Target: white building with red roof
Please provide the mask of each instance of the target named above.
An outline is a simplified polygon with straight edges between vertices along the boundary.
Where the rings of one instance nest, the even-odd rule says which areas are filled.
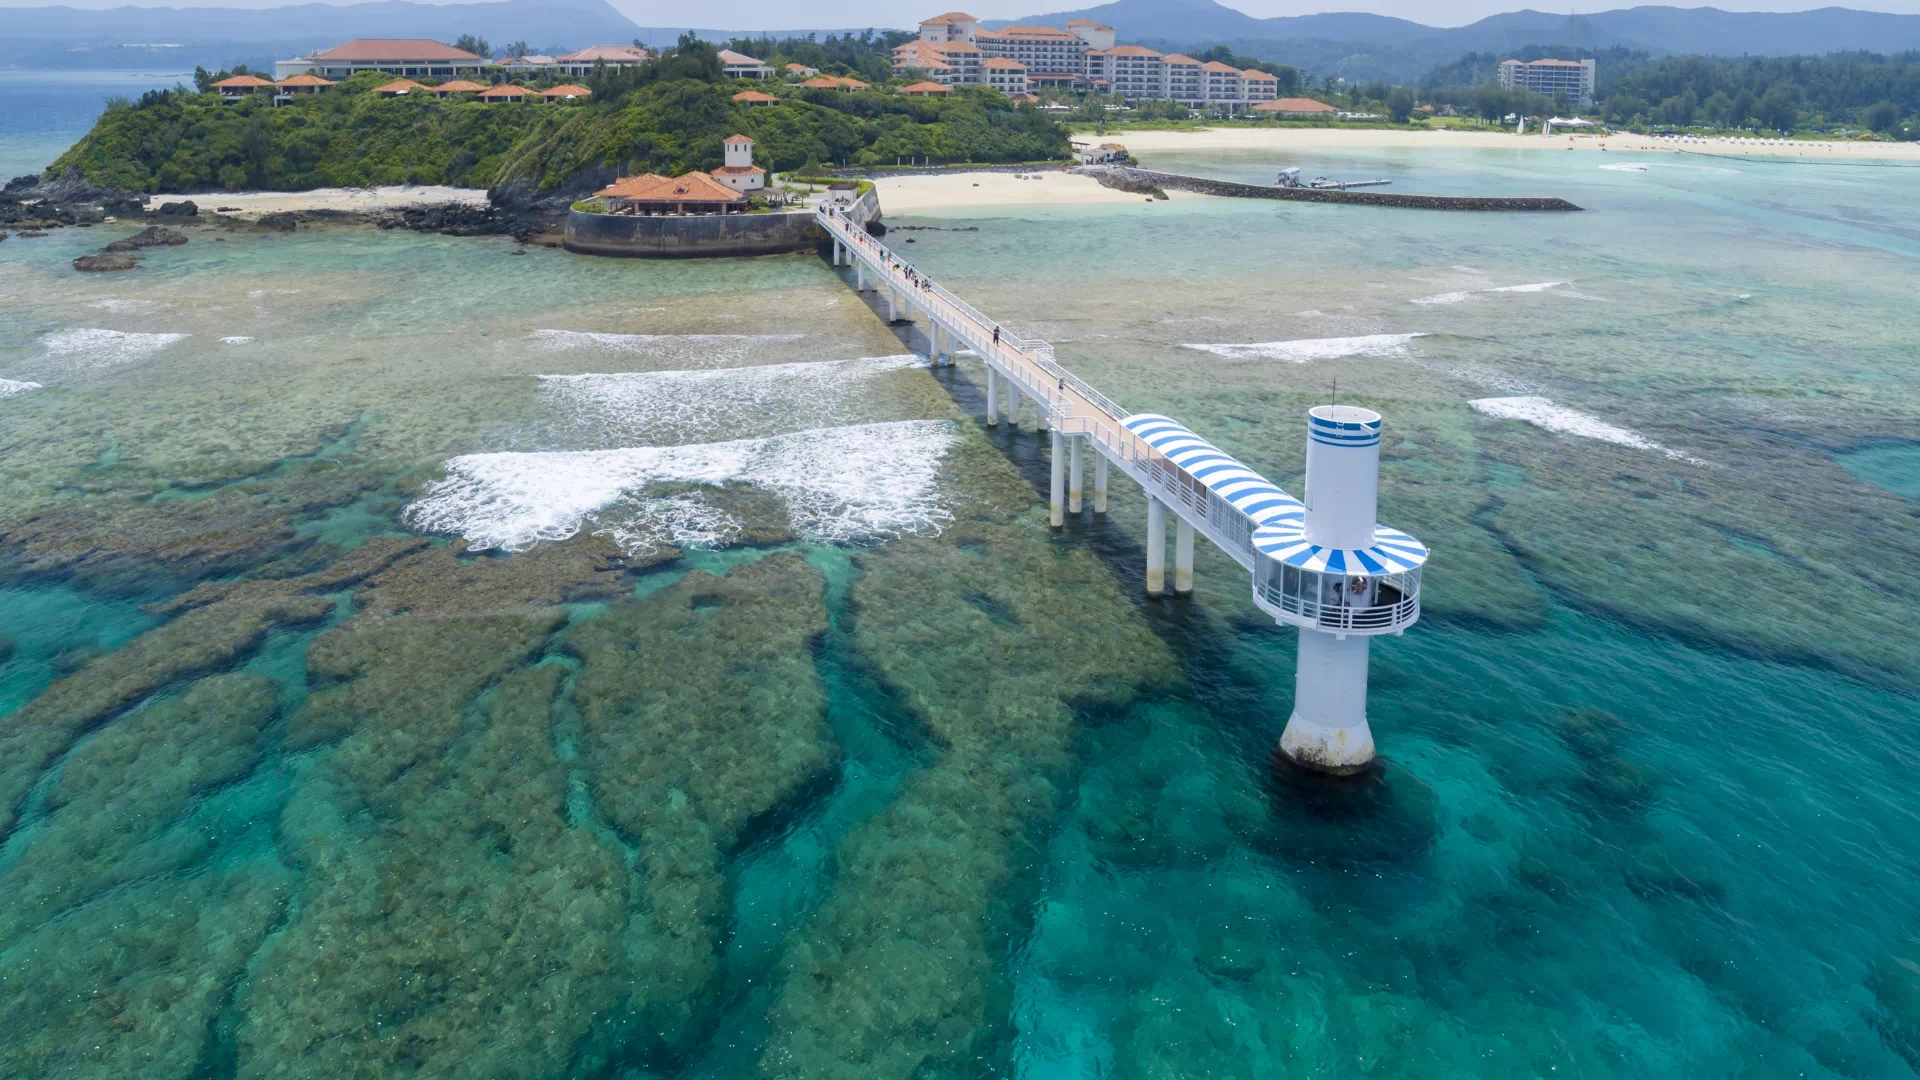
[[[653,55],[646,49],[629,45],[595,45],[553,58],[552,66],[543,70],[535,69],[544,74],[562,74],[572,77],[583,77],[591,74],[597,65],[613,68],[634,67],[653,59]]]
[[[404,77],[452,78],[462,73],[478,71],[490,65],[485,58],[432,39],[360,38],[298,58],[276,61],[275,80],[283,80],[296,75],[309,74],[336,81],[364,71],[377,71]]]
[[[733,78],[751,78],[764,79],[773,77],[774,72],[771,65],[759,59],[727,49],[720,49],[718,55],[726,75]]]
[[[753,163],[754,140],[742,134],[736,134],[723,140],[724,165],[710,175],[715,179],[736,191],[747,192],[762,189],[765,185],[766,171]]]

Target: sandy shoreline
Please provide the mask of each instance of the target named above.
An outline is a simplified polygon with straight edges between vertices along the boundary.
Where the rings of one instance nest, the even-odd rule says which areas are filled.
[[[261,192],[155,197],[155,203],[191,198],[203,213],[221,212],[236,218],[251,220],[268,213],[312,210],[370,212],[417,206],[457,203],[483,207],[487,205],[486,190],[431,186],[393,186],[370,189],[326,188],[300,192]],[[219,208],[237,208],[223,212]]]
[[[1483,149],[1564,150],[1694,153],[1731,156],[1852,160],[1920,160],[1920,143],[1774,140],[1664,139],[1632,134],[1592,135],[1518,136],[1506,131],[1437,129],[1429,131],[1315,128],[1208,128],[1195,131],[1118,131],[1107,137],[1137,153],[1229,149]]]
[[[920,214],[954,210],[1012,207],[1041,207],[1133,203],[1141,203],[1145,197],[1104,187],[1094,180],[1055,169],[1023,174],[988,172],[876,177],[874,181],[883,213]]]

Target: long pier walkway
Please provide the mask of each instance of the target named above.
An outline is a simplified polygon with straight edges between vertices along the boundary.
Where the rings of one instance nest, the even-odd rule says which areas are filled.
[[[1171,508],[1177,520],[1174,593],[1192,591],[1193,537],[1198,531],[1254,575],[1254,602],[1281,622],[1346,635],[1400,633],[1419,616],[1419,578],[1427,550],[1405,533],[1374,527],[1371,544],[1336,548],[1307,541],[1306,507],[1297,499],[1165,415],[1131,413],[1058,363],[1050,343],[1013,332],[917,271],[864,228],[866,199],[851,207],[823,203],[816,212],[832,241],[834,266],[852,266],[856,290],[884,291],[889,321],[925,317],[933,363],[952,363],[956,351],[970,351],[985,364],[988,422],[992,427],[1017,418],[1023,399],[1031,401],[1052,437],[1050,523],[1057,529],[1082,508],[1084,450],[1095,452],[1093,512],[1106,513],[1109,464],[1138,482],[1148,497],[1147,593],[1165,591],[1165,513]],[[1369,422],[1330,423],[1328,438],[1378,442],[1378,416]]]

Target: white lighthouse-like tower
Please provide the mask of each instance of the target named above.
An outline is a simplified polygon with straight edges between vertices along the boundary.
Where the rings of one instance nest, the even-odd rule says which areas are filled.
[[[1302,511],[1255,529],[1255,602],[1280,622],[1300,627],[1294,709],[1280,742],[1280,750],[1295,763],[1324,773],[1351,774],[1365,769],[1376,756],[1366,712],[1370,639],[1381,634],[1401,634],[1419,618],[1421,570],[1428,550],[1410,535],[1379,526],[1376,520],[1381,429],[1380,414],[1360,407],[1327,405],[1309,410],[1305,496]]]

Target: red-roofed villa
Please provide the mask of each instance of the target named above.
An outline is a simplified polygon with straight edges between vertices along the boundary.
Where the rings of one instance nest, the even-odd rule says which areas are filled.
[[[276,62],[276,78],[282,79],[301,74],[311,74],[334,80],[344,79],[362,71],[378,71],[404,77],[452,78],[462,72],[476,72],[488,66],[489,61],[477,55],[431,39],[358,38],[304,57]]]

